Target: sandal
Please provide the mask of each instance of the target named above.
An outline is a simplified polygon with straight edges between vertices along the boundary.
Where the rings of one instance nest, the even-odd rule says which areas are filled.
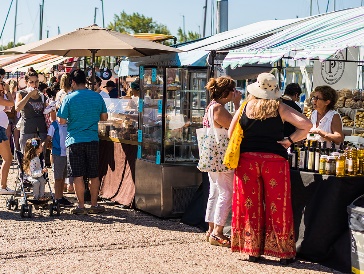
[[[211,233],[208,231],[206,231],[206,241],[209,242],[209,240]]]
[[[226,240],[219,237],[215,235],[211,234],[209,240],[210,244],[213,245],[224,247],[231,247],[231,242],[230,240]]]

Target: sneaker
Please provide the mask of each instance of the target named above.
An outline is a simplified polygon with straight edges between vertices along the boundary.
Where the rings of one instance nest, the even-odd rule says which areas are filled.
[[[73,203],[69,201],[69,200],[64,197],[63,197],[59,199],[58,198],[58,203],[63,206],[67,207],[68,206],[73,206]]]
[[[7,187],[5,188],[0,189],[0,195],[11,195],[15,194],[15,191]]]
[[[70,213],[77,215],[87,215],[88,213],[87,209],[86,208],[82,208],[76,207],[72,209],[71,208]]]
[[[96,206],[92,206],[88,209],[88,213],[91,214],[96,214],[105,212],[105,207],[103,206],[98,205]]]

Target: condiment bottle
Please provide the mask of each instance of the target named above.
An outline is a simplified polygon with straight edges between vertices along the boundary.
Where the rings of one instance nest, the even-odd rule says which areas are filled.
[[[324,174],[326,173],[326,169],[325,165],[326,167],[327,157],[329,156],[325,155],[321,155],[320,159],[319,170],[319,174]]]
[[[340,155],[336,160],[336,176],[341,177],[345,176],[345,167],[346,159],[344,155]]]

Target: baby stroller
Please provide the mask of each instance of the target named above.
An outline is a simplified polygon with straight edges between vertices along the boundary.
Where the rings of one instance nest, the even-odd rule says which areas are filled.
[[[43,199],[29,199],[27,196],[31,190],[32,186],[31,182],[27,180],[27,176],[23,169],[23,155],[20,151],[16,151],[18,163],[18,174],[15,189],[15,193],[6,199],[6,206],[8,210],[12,209],[17,210],[19,206],[19,201],[17,195],[21,196],[20,201],[20,215],[22,218],[26,217],[31,218],[33,205],[37,209],[49,209],[50,216],[56,215],[59,216],[60,214],[60,205],[54,196],[47,173],[44,174],[45,179],[50,191],[50,197]],[[44,161],[41,161],[42,169],[44,166]]]

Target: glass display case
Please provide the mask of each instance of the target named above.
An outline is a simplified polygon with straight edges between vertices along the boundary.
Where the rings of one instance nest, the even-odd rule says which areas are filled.
[[[202,127],[202,121],[206,105],[206,92],[204,88],[206,84],[207,72],[193,72],[180,68],[166,68],[164,73],[163,69],[159,68],[145,68],[142,84],[143,108],[141,111],[140,132],[139,140],[140,150],[139,158],[154,162],[157,164],[165,163],[196,164],[198,160],[198,150],[196,134],[196,129]],[[165,78],[166,84],[164,85],[164,80]]]
[[[108,121],[99,121],[98,128],[99,138],[103,140],[107,140],[129,144],[137,145],[138,115],[138,110],[139,98],[125,99],[104,98],[105,103],[107,108],[108,117]]]

